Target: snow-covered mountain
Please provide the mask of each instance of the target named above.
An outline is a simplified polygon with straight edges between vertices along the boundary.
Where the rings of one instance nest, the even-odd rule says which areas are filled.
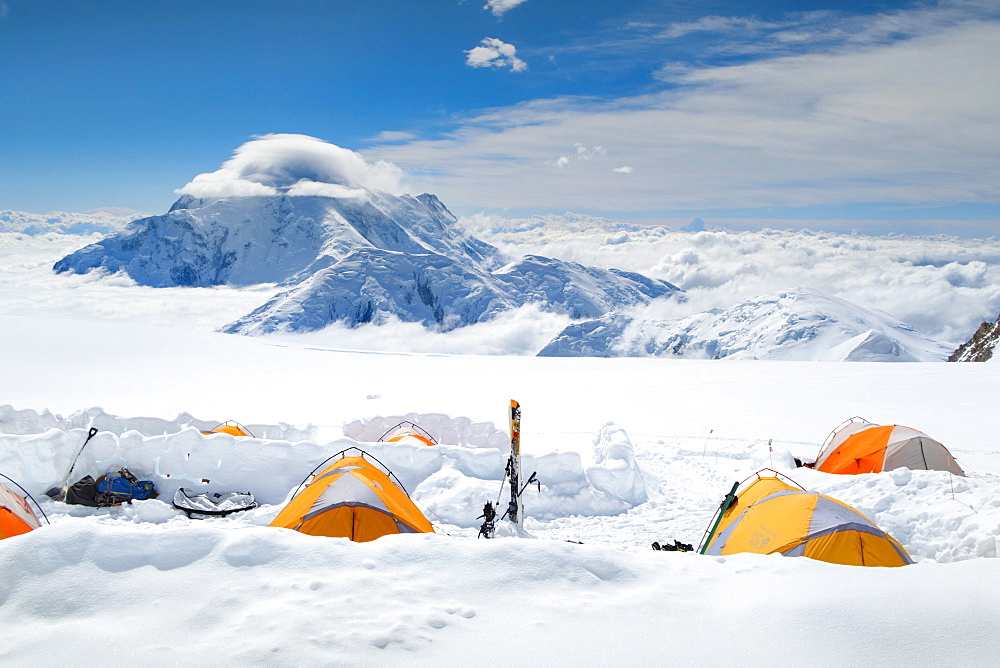
[[[942,361],[951,350],[948,344],[930,339],[887,314],[870,310],[815,290],[802,288],[743,301],[726,310],[717,309],[676,320],[645,319],[615,313],[596,319],[570,325],[539,352],[539,356],[673,356],[690,358],[855,361]]]
[[[298,281],[360,249],[379,249],[409,254],[435,253],[472,265],[491,262],[496,249],[467,235],[457,225],[454,217],[434,195],[403,196],[367,191],[363,197],[288,196],[284,194],[213,199],[183,195],[166,214],[136,220],[128,229],[72,253],[55,264],[55,272],[85,273],[99,268],[111,273],[124,272],[139,284],[156,287],[234,285]]]
[[[370,164],[359,154],[303,135],[271,135],[246,143],[216,172],[199,175],[179,191],[182,196],[166,214],[136,220],[129,227],[62,258],[52,268],[58,273],[85,273],[95,270],[126,274],[142,286],[163,287],[243,286],[278,283],[289,288],[252,312],[225,326],[222,331],[247,334],[317,330],[339,320],[352,325],[396,319],[447,330],[487,320],[504,311],[531,303],[575,318],[599,317],[619,308],[646,304],[657,297],[680,292],[675,285],[629,272],[597,268],[533,255],[511,263],[497,248],[470,235],[435,195],[392,195],[387,190],[398,186],[397,169],[385,163]]]
[[[993,359],[998,347],[1000,347],[1000,315],[996,321],[983,323],[969,340],[961,345],[953,354],[948,357],[948,362],[981,362]]]
[[[56,272],[84,273],[96,269],[127,274],[138,283],[155,287],[282,283],[291,287],[249,314],[226,326],[224,332],[258,334],[280,331],[314,331],[339,320],[352,324],[385,321],[389,316],[446,330],[489,319],[503,311],[533,302],[575,317],[599,317],[621,307],[645,304],[658,297],[680,291],[676,286],[629,272],[597,268],[533,255],[500,267],[504,260],[496,248],[466,233],[438,198],[429,194],[399,196],[365,190],[361,196],[343,197],[274,195],[204,199],[183,195],[167,214],[136,220],[129,228],[68,255],[53,265]]]

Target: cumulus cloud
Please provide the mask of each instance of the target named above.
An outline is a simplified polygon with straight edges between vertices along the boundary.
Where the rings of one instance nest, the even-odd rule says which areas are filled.
[[[511,9],[527,1],[528,0],[487,0],[487,4],[483,8],[491,11],[494,15],[499,17]]]
[[[527,70],[527,64],[516,56],[516,48],[512,45],[495,38],[487,37],[482,40],[479,46],[466,51],[466,64],[472,67],[483,68],[508,68],[515,73]]]
[[[659,302],[643,316],[663,319],[678,318],[713,308],[727,308],[744,299],[801,287],[814,288],[867,308],[883,310],[931,337],[957,344],[967,340],[982,321],[995,320],[1000,310],[1000,239],[962,240],[941,237],[873,236],[770,229],[740,232],[716,228],[697,232],[678,232],[668,228],[621,224],[604,219],[575,215],[516,219],[482,216],[462,221],[479,236],[512,255],[535,253],[588,264],[623,268],[666,280],[688,291],[686,303]]]
[[[625,165],[627,166],[616,167],[611,170],[615,173],[630,174],[633,172],[633,167]]]
[[[310,136],[295,134],[271,134],[259,137],[237,148],[233,156],[214,172],[201,174],[176,192],[202,198],[214,198],[286,194],[293,196],[317,195],[331,197],[360,197],[367,190],[398,193],[401,188],[402,171],[394,165],[382,160],[369,162],[360,154]]]

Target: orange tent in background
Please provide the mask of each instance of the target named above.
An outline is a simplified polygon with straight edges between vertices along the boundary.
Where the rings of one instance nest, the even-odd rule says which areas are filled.
[[[251,437],[255,437],[247,428],[235,421],[227,421],[217,425],[208,431],[202,431],[201,434],[208,435],[215,433],[226,433],[234,436]]]
[[[379,438],[379,442],[399,442],[408,439],[412,439],[429,446],[438,444],[430,434],[412,422],[405,421],[391,428]]]
[[[0,482],[0,540],[29,532],[40,527],[41,523],[28,503],[26,498],[15,492]]]
[[[727,508],[702,553],[713,555],[725,555],[745,552],[763,554],[779,553],[785,556],[802,556],[825,562],[848,565],[895,567],[913,563],[906,551],[898,542],[853,508],[833,498],[793,487],[774,477],[759,477],[737,494],[735,503]]]
[[[362,456],[344,456],[313,477],[305,489],[291,500],[269,526],[292,529],[309,535],[335,537],[345,537],[357,542],[367,542],[389,534],[412,533],[433,533],[433,527],[401,487],[385,473]]]
[[[834,431],[816,461],[814,469],[828,473],[849,474],[880,472],[900,468],[949,471],[956,475],[965,476],[965,472],[944,445],[923,433],[908,427],[897,425],[886,426],[873,424],[860,418],[852,418]]]

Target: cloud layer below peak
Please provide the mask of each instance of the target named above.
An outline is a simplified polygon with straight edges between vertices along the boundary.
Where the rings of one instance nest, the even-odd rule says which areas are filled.
[[[366,190],[396,193],[401,191],[402,170],[387,161],[369,162],[360,154],[313,137],[299,134],[271,134],[258,137],[241,145],[217,171],[198,175],[176,193],[202,198],[287,195],[292,196],[319,196],[343,198],[362,197]]]

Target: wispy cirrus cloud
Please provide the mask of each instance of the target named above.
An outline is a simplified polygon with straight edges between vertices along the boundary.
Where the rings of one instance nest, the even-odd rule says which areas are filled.
[[[924,10],[851,19],[854,37],[840,39],[833,47],[824,39],[797,46],[796,51],[747,59],[733,66],[710,66],[670,62],[668,90],[618,98],[562,97],[536,100],[460,119],[451,131],[437,139],[376,147],[371,153],[434,176],[420,184],[456,207],[651,212],[768,207],[805,207],[847,203],[940,206],[961,202],[990,204],[1000,200],[1000,132],[1000,111],[995,102],[1000,91],[1000,15],[946,7],[935,13]],[[604,147],[603,160],[581,161],[566,148],[575,144]],[[846,25],[843,17],[811,17],[817,36],[823,27],[828,35]],[[609,169],[624,164],[634,169],[629,179],[610,179]],[[552,169],[554,155],[566,158],[554,164],[574,169]],[[495,186],[484,192],[483,181]]]
[[[705,16],[691,22],[680,22],[672,23],[658,36],[670,39],[680,38],[695,32],[720,32],[727,33],[745,31],[758,31],[783,27],[788,24],[784,23],[766,22],[754,17]]]
[[[466,65],[477,68],[508,68],[514,72],[521,72],[527,70],[527,63],[516,56],[516,47],[496,38],[487,37],[482,40],[480,45],[466,51]]]

